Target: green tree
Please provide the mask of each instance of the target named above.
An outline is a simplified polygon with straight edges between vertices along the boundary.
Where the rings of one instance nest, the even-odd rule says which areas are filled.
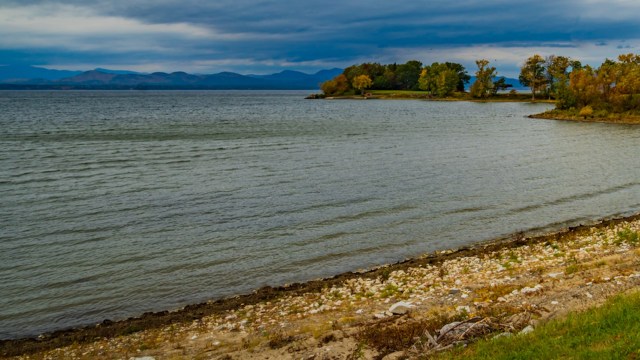
[[[396,82],[395,79],[395,74],[387,64],[382,75],[378,76],[373,79],[373,84],[372,88],[376,89],[385,90],[390,90],[394,88]]]
[[[506,83],[506,79],[504,77],[500,77],[500,78],[494,81],[493,80],[493,84],[492,95],[497,95],[498,91],[502,91],[512,87],[514,86],[511,84]]]
[[[445,62],[447,68],[456,72],[458,77],[458,81],[456,87],[456,91],[463,92],[465,91],[465,84],[468,84],[471,78],[462,64],[457,63]]]
[[[352,86],[363,94],[365,89],[370,88],[373,84],[372,80],[371,79],[368,75],[360,75],[356,77],[355,77],[352,82]]]
[[[404,64],[398,65],[395,71],[396,79],[398,86],[398,90],[417,90],[419,78],[422,70],[422,64],[420,61],[412,60]]]
[[[464,91],[464,87],[465,81],[468,82],[469,77],[462,65],[453,63],[441,63],[435,62],[430,65],[423,68],[418,83],[419,88],[423,90],[428,91],[433,95],[440,97],[445,97],[450,95],[455,91],[460,91],[460,84],[462,84],[462,91]]]
[[[490,95],[494,90],[494,86],[493,79],[497,74],[495,67],[489,67],[489,61],[485,59],[476,60],[476,65],[479,67],[475,74],[477,80],[471,85],[470,91],[472,96],[478,98],[484,98]]]
[[[519,79],[520,83],[531,88],[532,94],[532,100],[535,101],[535,95],[537,91],[541,91],[546,88],[547,80],[545,74],[545,59],[541,55],[535,54],[527,59],[521,69]]]
[[[546,72],[547,82],[549,86],[549,98],[554,97],[557,99],[559,94],[565,90],[568,85],[569,77],[569,72],[568,70],[571,65],[571,59],[567,57],[561,56],[551,55],[546,58]]]

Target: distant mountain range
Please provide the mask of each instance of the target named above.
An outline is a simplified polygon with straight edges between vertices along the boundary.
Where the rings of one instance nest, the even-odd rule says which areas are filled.
[[[322,70],[314,74],[308,74],[296,71],[287,70],[269,75],[245,75],[229,72],[224,72],[213,74],[198,75],[181,72],[166,73],[158,72],[148,74],[122,70],[97,69],[83,72],[77,71],[56,70],[30,66],[1,66],[0,71],[0,89],[230,89],[244,90],[251,89],[301,89],[308,90],[319,89],[320,84],[340,74],[344,70],[336,68],[328,70]]]
[[[231,72],[222,72],[214,74],[190,74],[183,72],[175,72],[171,73],[157,72],[149,74],[125,70],[114,70],[98,68],[90,71],[75,71],[48,69],[39,67],[20,65],[0,66],[0,89],[212,89],[239,90],[256,89],[260,90],[275,89],[293,89],[312,90],[319,89],[320,84],[342,73],[342,69],[321,70],[314,74],[288,70],[268,75],[243,75]],[[506,84],[513,84],[513,89],[521,90],[526,88],[519,83],[518,79],[506,78]],[[475,82],[475,76],[471,76],[467,89]]]
[[[505,77],[504,76],[505,80],[506,84],[510,84],[513,86],[508,90],[512,89],[519,90],[526,90],[530,89],[526,87],[521,84],[518,79]],[[469,82],[466,86],[466,90],[469,90],[470,86],[476,81],[476,77],[475,76],[471,76],[471,78]],[[503,76],[498,76],[494,79],[496,80],[503,77]]]

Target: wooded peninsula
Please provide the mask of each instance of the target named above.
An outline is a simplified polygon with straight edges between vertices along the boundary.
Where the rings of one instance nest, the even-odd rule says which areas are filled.
[[[530,101],[542,100],[553,101],[557,104],[554,110],[531,116],[536,118],[640,124],[640,54],[620,54],[617,60],[606,59],[598,68],[584,65],[578,60],[563,56],[551,55],[546,57],[536,54],[526,59],[520,69],[519,82],[530,89]],[[528,97],[518,94],[515,90],[507,91],[513,85],[507,83],[505,77],[499,77],[496,69],[485,59],[476,60],[475,80],[466,93],[465,88],[471,78],[464,66],[458,63],[448,62],[423,65],[420,61],[412,60],[402,64],[365,63],[348,67],[339,75],[321,85],[322,94],[317,96],[321,98],[361,96],[365,98],[374,97],[401,97],[451,100],[512,101],[529,101]]]

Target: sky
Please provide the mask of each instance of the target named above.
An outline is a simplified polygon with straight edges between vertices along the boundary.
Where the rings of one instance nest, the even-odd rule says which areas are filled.
[[[185,71],[193,73],[211,73],[231,71],[247,74],[267,74],[287,69],[309,72],[366,62],[401,63],[415,59],[427,64],[445,61],[462,63],[470,73],[474,72],[476,59],[487,58],[502,76],[516,77],[524,60],[534,54],[568,56],[596,66],[606,58],[616,58],[618,54],[637,52],[640,45],[640,0],[557,0],[553,1],[505,0],[431,0],[351,0],[272,0],[0,0],[0,65],[23,64],[70,70],[87,70],[95,68],[124,69],[144,72],[165,71]]]

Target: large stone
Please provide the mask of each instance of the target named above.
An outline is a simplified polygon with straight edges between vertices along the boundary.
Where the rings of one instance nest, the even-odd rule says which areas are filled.
[[[388,311],[393,314],[396,315],[402,315],[407,313],[412,310],[415,306],[413,304],[406,302],[401,301],[394,304],[390,307]]]

